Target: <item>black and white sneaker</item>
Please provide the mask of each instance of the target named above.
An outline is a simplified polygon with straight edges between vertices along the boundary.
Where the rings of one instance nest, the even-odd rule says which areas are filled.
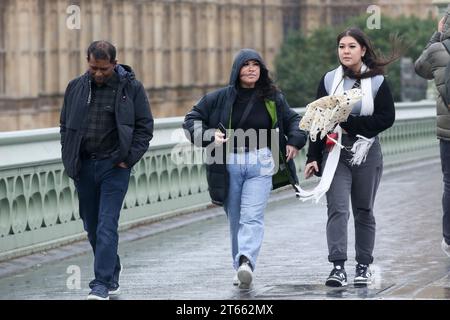
[[[340,287],[347,286],[347,275],[345,271],[341,266],[338,265],[334,267],[326,281],[326,286],[335,287]]]
[[[372,274],[369,265],[361,264],[357,264],[356,266],[354,284],[358,286],[364,286],[366,285],[371,284],[371,278]]]
[[[107,300],[111,299],[109,297],[108,289],[106,286],[102,285],[94,285],[87,298],[87,300]]]

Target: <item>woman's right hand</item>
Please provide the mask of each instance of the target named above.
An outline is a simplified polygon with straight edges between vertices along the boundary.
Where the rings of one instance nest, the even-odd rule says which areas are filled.
[[[224,138],[225,136],[226,135],[219,130],[216,130],[215,133],[215,137],[214,142],[216,146],[221,145],[227,141],[228,141],[228,137],[227,139]]]
[[[304,176],[306,180],[307,179],[311,177],[314,173],[319,172],[318,164],[317,161],[313,161],[309,163],[305,166],[304,172]]]

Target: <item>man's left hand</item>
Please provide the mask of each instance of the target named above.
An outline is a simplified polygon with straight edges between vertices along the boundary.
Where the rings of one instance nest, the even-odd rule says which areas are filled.
[[[117,166],[122,168],[127,169],[128,167],[126,163],[124,162],[120,162]]]

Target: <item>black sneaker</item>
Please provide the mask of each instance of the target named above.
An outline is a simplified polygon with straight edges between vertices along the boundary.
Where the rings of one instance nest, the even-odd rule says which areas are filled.
[[[108,289],[106,286],[102,285],[96,285],[92,287],[92,289],[87,298],[87,300],[109,300],[109,296]]]
[[[334,267],[326,281],[326,286],[335,287],[340,287],[347,286],[347,275],[345,271],[341,266],[338,265]]]
[[[369,265],[361,264],[357,264],[356,266],[354,284],[357,285],[362,286],[367,285],[371,283],[371,271],[369,267]]]

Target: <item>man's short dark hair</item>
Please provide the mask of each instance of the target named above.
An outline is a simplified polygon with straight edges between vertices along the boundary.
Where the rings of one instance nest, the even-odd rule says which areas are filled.
[[[94,41],[94,42],[90,44],[89,48],[87,50],[87,56],[88,60],[90,59],[91,55],[97,60],[108,60],[113,63],[116,59],[116,49],[110,42],[102,40],[98,41]]]

